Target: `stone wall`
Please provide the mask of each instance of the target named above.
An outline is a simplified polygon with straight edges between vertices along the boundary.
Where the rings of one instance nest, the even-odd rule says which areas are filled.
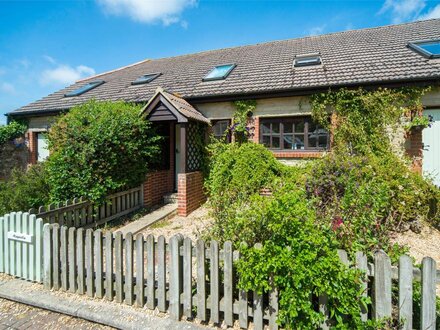
[[[24,138],[18,138],[13,141],[8,142],[0,146],[0,180],[7,179],[10,175],[13,168],[26,169],[29,161],[29,152],[28,147]]]

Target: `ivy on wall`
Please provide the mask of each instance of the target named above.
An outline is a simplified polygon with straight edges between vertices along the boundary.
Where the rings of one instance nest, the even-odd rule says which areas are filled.
[[[253,113],[256,107],[256,100],[242,100],[240,101],[235,101],[234,105],[236,109],[233,116],[232,121],[231,131],[234,137],[236,142],[241,143],[246,142],[249,137],[249,131],[248,124],[249,118]]]
[[[393,89],[381,88],[374,90],[366,90],[362,88],[354,89],[343,89],[316,94],[311,97],[312,113],[313,117],[322,125],[333,132],[333,148],[337,150],[344,149],[350,153],[361,154],[373,153],[378,154],[391,150],[390,141],[388,131],[391,127],[395,129],[404,117],[409,123],[404,127],[408,130],[420,122],[424,125],[428,125],[423,117],[423,109],[421,98],[430,88],[413,87]]]

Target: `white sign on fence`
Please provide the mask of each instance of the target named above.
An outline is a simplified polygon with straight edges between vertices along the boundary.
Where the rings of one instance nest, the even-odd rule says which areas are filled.
[[[19,241],[21,242],[32,243],[32,240],[33,236],[31,235],[9,231],[7,234],[7,238],[13,240]]]

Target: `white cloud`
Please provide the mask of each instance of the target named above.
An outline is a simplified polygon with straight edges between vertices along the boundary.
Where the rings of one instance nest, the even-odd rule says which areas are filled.
[[[188,7],[195,6],[198,0],[97,0],[107,13],[120,16],[127,16],[136,21],[143,23],[152,23],[161,22],[166,26],[180,21],[180,14]]]
[[[308,31],[308,35],[313,36],[318,35],[323,33],[325,29],[325,25],[320,25],[322,26],[317,26],[313,27]]]
[[[52,57],[48,55],[43,55],[43,58],[48,62],[52,64],[55,64],[56,62],[56,60]]]
[[[440,18],[440,5],[437,5],[425,14],[422,15],[417,19],[421,20],[432,19],[436,18]]]
[[[422,11],[426,5],[426,0],[386,0],[384,4],[378,13],[379,15],[387,13],[391,13],[392,22],[396,24],[407,21],[412,21],[417,19]]]
[[[16,92],[15,87],[11,84],[6,82],[2,82],[1,84],[0,82],[0,91],[9,94],[15,94]]]
[[[76,67],[72,67],[67,65],[59,65],[55,68],[43,71],[40,78],[40,82],[43,86],[48,85],[69,85],[82,78],[96,74],[95,73],[95,69],[82,65]]]

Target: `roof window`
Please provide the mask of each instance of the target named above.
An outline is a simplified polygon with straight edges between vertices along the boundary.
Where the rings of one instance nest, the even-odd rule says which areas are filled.
[[[73,91],[69,92],[64,95],[65,97],[69,97],[78,96],[87,92],[105,83],[104,82],[103,80],[96,80],[98,81],[93,81],[86,84]]]
[[[418,52],[424,56],[428,58],[440,58],[440,39],[436,39],[438,40],[428,40],[412,42],[408,43],[408,47]]]
[[[225,65],[220,65],[213,68],[203,79],[203,81],[221,80],[226,78],[230,73],[236,66],[236,64],[223,64]]]
[[[150,82],[157,78],[157,77],[161,75],[161,73],[152,73],[150,74],[146,74],[141,76],[131,83],[133,85],[145,84]]]
[[[300,55],[296,55],[294,61],[294,67],[299,67],[316,65],[322,64],[320,55],[318,53],[316,54],[310,54]]]

